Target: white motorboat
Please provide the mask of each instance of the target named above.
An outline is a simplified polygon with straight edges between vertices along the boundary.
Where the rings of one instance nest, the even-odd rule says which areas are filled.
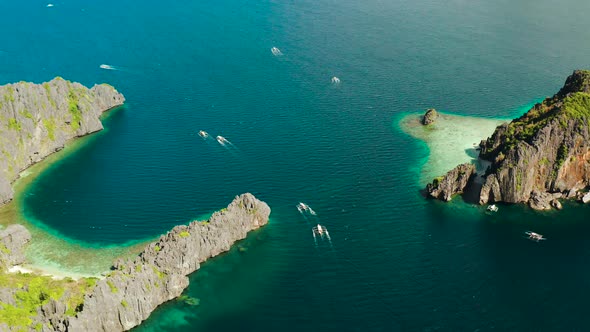
[[[228,141],[227,139],[226,139],[222,136],[217,136],[216,139],[220,144],[224,145],[229,142]]]
[[[272,47],[271,49],[271,53],[275,56],[279,56],[283,54],[282,53],[281,50],[276,47]]]
[[[490,205],[489,205],[486,210],[492,212],[496,212],[498,211],[498,207],[494,204]]]
[[[525,233],[527,236],[529,240],[535,241],[537,242],[542,240],[546,240],[546,238],[542,235],[538,233],[530,231],[526,231]]]

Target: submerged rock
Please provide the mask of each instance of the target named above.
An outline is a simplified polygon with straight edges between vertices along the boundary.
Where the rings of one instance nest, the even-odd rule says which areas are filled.
[[[585,194],[584,194],[581,199],[581,201],[585,204],[590,202],[590,192],[589,192]]]
[[[422,119],[422,124],[425,125],[429,125],[435,122],[438,117],[438,113],[433,107],[432,109],[428,109]]]
[[[429,196],[446,201],[450,201],[453,195],[463,192],[470,179],[475,173],[475,166],[469,163],[465,163],[456,167],[444,176],[434,179],[432,183],[428,184],[426,190]]]
[[[197,298],[191,297],[187,295],[182,295],[177,299],[180,301],[190,306],[196,306],[200,305],[200,300]]]

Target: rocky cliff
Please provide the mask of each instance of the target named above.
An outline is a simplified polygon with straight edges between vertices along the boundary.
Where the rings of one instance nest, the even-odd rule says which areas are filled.
[[[469,181],[475,173],[475,167],[473,164],[465,163],[456,167],[443,176],[434,179],[432,183],[428,184],[426,189],[429,196],[446,201],[450,201],[453,195],[462,193]]]
[[[568,77],[562,89],[552,97],[537,104],[525,114],[509,123],[498,126],[492,136],[481,142],[480,158],[490,161],[491,165],[483,175],[483,185],[480,190],[479,203],[486,204],[491,202],[528,203],[535,209],[547,209],[560,206],[557,199],[564,197],[571,198],[584,196],[580,191],[586,190],[590,182],[590,71],[578,70]],[[451,172],[447,181],[455,182],[460,186],[464,183]],[[467,186],[476,186],[476,180],[463,185],[462,191]],[[430,191],[438,187],[437,182],[429,186]]]
[[[126,331],[138,325],[149,316],[156,307],[179,296],[188,285],[188,275],[199,269],[201,263],[210,258],[228,250],[233,243],[246,237],[247,233],[267,224],[271,209],[267,205],[250,194],[244,194],[235,198],[227,208],[213,214],[208,221],[196,221],[184,226],[177,226],[154,242],[149,244],[135,259],[115,262],[112,272],[105,278],[96,282],[95,286],[85,294],[82,303],[73,308],[68,307],[68,302],[61,299],[52,299],[37,309],[36,315],[28,326],[31,331],[36,327],[43,331],[94,332],[107,332]]]
[[[25,227],[21,225],[14,224],[7,227],[7,228],[0,231],[0,268],[3,268],[24,263],[25,261],[25,246],[31,241],[31,235]]]
[[[99,118],[102,113],[124,103],[124,97],[111,86],[106,84],[96,85],[89,89],[78,83],[73,83],[60,78],[56,78],[51,81],[41,84],[36,84],[24,82],[0,86],[0,205],[12,200],[13,194],[11,183],[18,178],[20,172],[50,154],[63,148],[65,143],[70,139],[98,131],[103,128]]]

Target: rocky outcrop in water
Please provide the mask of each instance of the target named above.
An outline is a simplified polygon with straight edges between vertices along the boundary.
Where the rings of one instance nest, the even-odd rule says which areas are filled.
[[[267,204],[257,199],[252,194],[244,194],[235,198],[227,208],[213,214],[209,220],[202,222],[196,221],[187,225],[177,226],[154,242],[149,244],[136,258],[129,260],[118,260],[114,265],[114,270],[105,279],[99,280],[93,290],[85,296],[82,307],[72,318],[66,314],[67,308],[66,304],[52,300],[40,309],[32,325],[42,326],[42,331],[95,332],[107,332],[126,331],[138,325],[149,316],[151,312],[163,303],[178,297],[189,284],[188,275],[200,268],[200,264],[209,258],[229,250],[233,243],[246,237],[247,233],[267,224],[270,213],[270,209]]]
[[[73,83],[60,78],[56,78],[51,81],[41,84],[36,84],[24,82],[0,86],[0,204],[10,201],[13,197],[12,182],[18,178],[20,172],[43,159],[50,154],[63,148],[65,143],[71,139],[104,129],[99,119],[102,113],[123,104],[126,99],[111,86],[106,84],[96,85],[89,89],[78,83]]]
[[[563,197],[571,198],[580,196],[577,192],[586,190],[590,184],[590,71],[578,70],[568,77],[562,89],[552,97],[537,104],[525,114],[509,123],[498,126],[492,136],[480,143],[481,151],[480,158],[490,161],[491,165],[485,174],[479,197],[480,205],[493,202],[528,203],[533,209],[548,209],[559,206],[557,199]]]
[[[424,115],[422,119],[422,124],[425,125],[429,125],[435,122],[438,117],[439,116],[437,111],[434,109],[428,109]]]
[[[475,173],[475,166],[469,163],[465,163],[456,167],[443,176],[434,179],[432,183],[428,184],[426,190],[429,196],[446,201],[450,201],[453,195],[462,193],[470,180]]]

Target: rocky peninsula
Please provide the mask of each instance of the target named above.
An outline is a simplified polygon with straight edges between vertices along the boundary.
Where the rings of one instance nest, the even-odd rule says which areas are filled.
[[[202,262],[230,249],[233,243],[246,237],[247,233],[267,224],[271,208],[250,194],[244,194],[236,197],[228,207],[216,212],[206,221],[195,221],[187,225],[177,226],[154,242],[150,243],[133,259],[118,259],[104,278],[59,279],[32,273],[20,273],[16,267],[26,262],[25,251],[32,236],[24,226],[15,224],[0,230],[0,331],[60,331],[64,332],[91,331],[126,331],[140,324],[161,304],[178,297],[188,285],[188,275],[197,270]],[[122,105],[126,99],[111,86],[106,84],[96,85],[89,89],[78,83],[74,83],[56,77],[52,81],[40,84],[22,82],[0,86],[0,143],[2,154],[0,161],[0,205],[9,202],[13,196],[12,184],[22,171],[54,152],[61,150],[68,140],[104,129],[99,118],[102,113]]]
[[[227,207],[215,213],[206,221],[194,221],[187,225],[177,226],[154,242],[150,243],[133,259],[115,261],[111,271],[104,279],[88,278],[76,281],[72,280],[57,281],[47,277],[22,274],[0,274],[0,331],[11,331],[114,332],[128,330],[140,324],[161,304],[178,297],[189,284],[188,275],[199,269],[201,263],[212,257],[229,250],[233,243],[246,237],[247,233],[268,223],[270,209],[267,204],[246,193],[235,198]],[[11,258],[4,261],[13,264],[21,263],[24,258],[22,253],[30,237],[25,228],[15,224],[0,233],[0,251]]]
[[[126,99],[111,86],[107,84],[96,85],[89,89],[78,83],[68,81],[58,77],[50,81],[40,84],[22,82],[0,86],[0,149],[2,154],[0,158],[0,204],[8,203],[13,197],[13,190],[11,184],[19,177],[19,173],[51,154],[62,149],[68,140],[95,132],[104,129],[99,118],[102,113],[122,105]]]
[[[486,169],[476,172],[475,167],[468,165],[460,165],[443,176],[435,179],[426,189],[429,196],[449,200],[453,195],[467,191],[479,193],[477,201],[480,205],[495,202],[518,203],[526,203],[535,209],[541,210],[561,207],[560,198],[576,198],[585,202],[590,201],[590,196],[587,192],[590,181],[590,70],[576,70],[567,78],[563,87],[553,96],[537,104],[522,116],[497,127],[492,136],[481,142],[479,158],[491,163]]]

